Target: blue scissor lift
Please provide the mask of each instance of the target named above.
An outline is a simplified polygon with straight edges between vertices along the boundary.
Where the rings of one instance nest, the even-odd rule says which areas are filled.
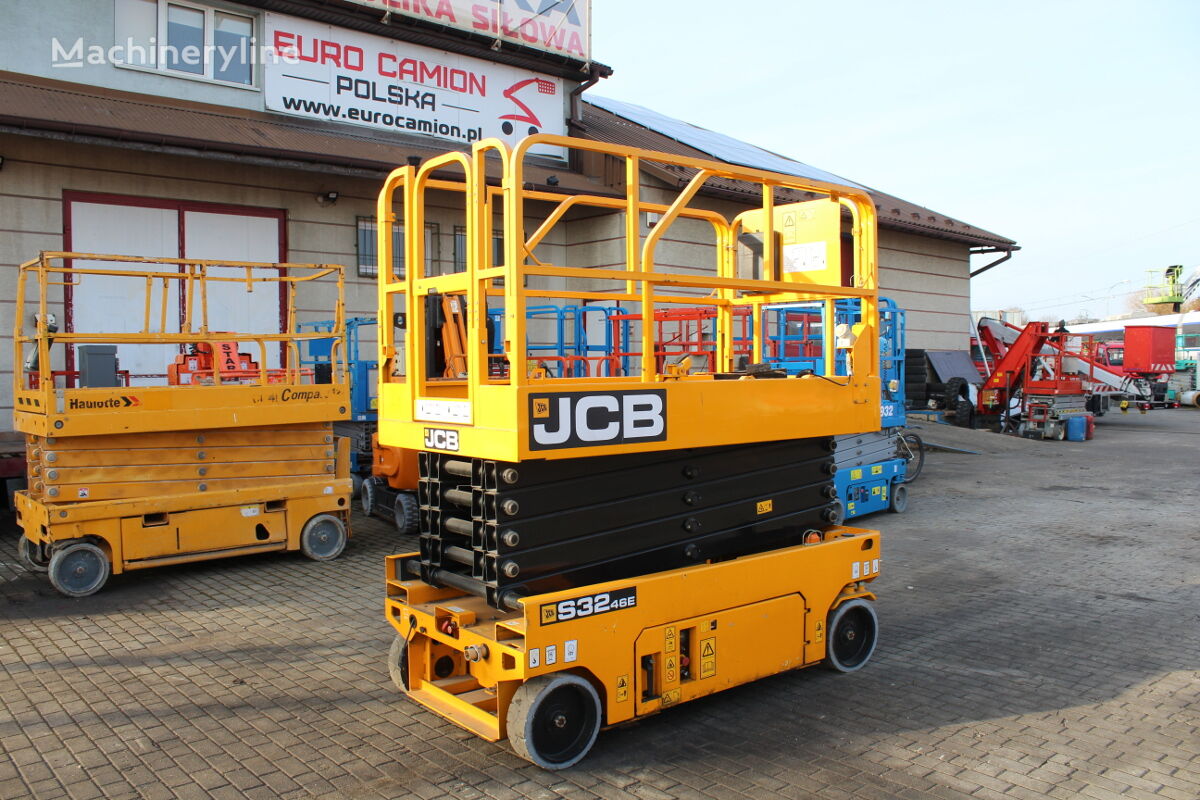
[[[609,358],[613,352],[612,327],[608,318],[621,309],[607,306],[543,305],[526,308],[526,317],[529,323],[542,323],[540,333],[547,341],[529,341],[526,346],[529,361],[536,362],[552,377],[579,377],[609,375],[611,368]],[[488,313],[491,328],[492,356],[502,355],[503,329],[503,309],[491,309]],[[600,332],[595,341],[588,334],[589,329]],[[527,329],[538,330],[539,326],[527,324]],[[549,338],[544,336],[547,327],[553,333]]]
[[[906,417],[904,390],[905,346],[905,313],[889,298],[880,298],[880,368],[882,395],[880,429],[837,437],[835,486],[839,496],[841,520],[885,510],[902,513],[907,506],[907,483],[915,479],[923,463],[924,454],[919,436],[905,431]],[[773,356],[767,364],[790,374],[824,374],[825,363],[821,345],[822,305],[815,302],[764,306],[764,324],[769,325],[766,338]],[[857,299],[837,300],[835,307],[835,323],[853,324],[860,319],[860,305]],[[834,377],[849,375],[843,350],[835,356]]]
[[[350,463],[355,497],[359,494],[363,481],[370,476],[372,461],[372,437],[377,427],[377,360],[373,354],[366,358],[361,355],[361,328],[378,324],[373,317],[354,317],[346,320],[346,355],[350,375],[351,401],[351,418],[347,421],[334,422],[334,434],[351,440]],[[317,382],[329,379],[321,377],[331,371],[334,336],[327,338],[307,340],[301,356],[301,364],[314,370]],[[332,320],[297,323],[298,332],[332,332],[334,324]]]

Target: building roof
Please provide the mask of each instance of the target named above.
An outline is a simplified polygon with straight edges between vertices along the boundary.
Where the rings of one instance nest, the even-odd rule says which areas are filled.
[[[736,139],[668,116],[642,106],[589,93],[587,100],[590,104],[711,156],[721,161],[863,189],[859,184],[823,170]]]
[[[590,138],[701,158],[712,157],[744,165],[863,188],[874,198],[880,226],[888,228],[963,242],[973,246],[1006,250],[1018,249],[1014,240],[985,230],[800,162],[631,104],[589,96],[584,106],[583,120],[585,133]],[[678,170],[677,180],[688,180],[691,175],[690,171]],[[725,186],[732,191],[737,191],[737,186]],[[748,194],[749,186],[741,191]]]
[[[0,130],[96,138],[102,141],[172,149],[216,157],[272,159],[282,166],[332,165],[347,170],[373,174],[388,171],[414,157],[423,160],[451,149],[451,144],[393,132],[256,111],[236,109],[70,83],[8,72],[0,72]],[[723,136],[741,147],[737,152],[703,150],[589,102],[583,102],[581,126],[574,131],[588,138],[694,157],[745,161],[760,154],[779,171],[841,183],[844,179]],[[880,226],[1000,250],[1017,249],[1014,241],[867,187],[876,202]],[[559,164],[531,159],[526,172],[528,179],[542,185],[550,174],[556,176],[561,190],[605,191],[592,180]],[[751,187],[735,180],[711,180],[706,188],[751,200]],[[645,168],[667,181],[686,182],[692,176],[689,169],[645,164]],[[808,199],[804,193],[781,190],[781,201]]]

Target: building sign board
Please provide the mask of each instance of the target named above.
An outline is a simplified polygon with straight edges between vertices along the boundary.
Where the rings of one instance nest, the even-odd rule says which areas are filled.
[[[510,43],[584,61],[590,59],[590,0],[348,0],[354,3],[376,9],[382,12],[411,17],[450,28],[485,35],[503,43]]]
[[[463,145],[493,136],[512,144],[533,133],[566,134],[567,99],[561,79],[482,60],[293,17],[267,13],[265,37],[280,57],[263,64],[266,108],[282,113],[432,137]],[[535,147],[530,152],[562,157],[561,148]]]

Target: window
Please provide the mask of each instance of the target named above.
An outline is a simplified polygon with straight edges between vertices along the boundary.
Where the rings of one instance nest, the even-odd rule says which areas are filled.
[[[255,21],[253,17],[177,0],[115,0],[115,44],[124,54],[123,65],[153,69],[235,85],[254,86],[254,67]]]
[[[362,277],[376,277],[378,273],[377,224],[373,217],[357,217],[357,247],[358,275]],[[393,227],[392,245],[393,251],[393,267],[397,276],[403,278],[405,270],[404,257],[403,226],[396,223]],[[430,274],[436,259],[437,234],[438,230],[437,224],[429,223],[425,225],[425,258],[426,274]]]
[[[205,70],[203,55],[205,35],[205,12],[195,8],[168,3],[165,44],[166,68],[189,73],[203,75]]]
[[[213,67],[213,79],[248,85],[253,85],[252,59],[250,56],[254,27],[252,18],[218,11],[213,13],[213,43],[219,56]],[[226,54],[233,54],[240,57],[226,58]]]
[[[455,226],[454,233],[454,272],[465,272],[467,267],[466,262],[466,226]],[[492,266],[497,266],[504,263],[504,242],[502,233],[497,232],[492,235]]]

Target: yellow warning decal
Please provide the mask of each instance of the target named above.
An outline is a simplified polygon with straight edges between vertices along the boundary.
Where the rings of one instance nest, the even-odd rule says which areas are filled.
[[[874,486],[876,487],[872,487],[872,494],[875,495],[879,495],[880,493],[880,487],[878,486]]]
[[[666,707],[679,703],[681,691],[678,687],[667,691],[664,691],[662,695],[661,702],[662,707]]]
[[[819,620],[815,623],[814,632],[814,638],[816,642],[820,642],[824,640],[824,622]]]
[[[556,622],[557,617],[556,605],[552,604],[546,604],[541,607],[541,622],[544,624]]]
[[[854,480],[861,479],[863,474],[861,469],[855,469],[851,471],[851,479]]]
[[[756,506],[757,514],[762,515],[773,511],[773,500],[765,500],[763,501],[759,501]]]
[[[622,702],[628,700],[629,692],[629,674],[618,676],[616,683],[616,702]]]
[[[716,672],[716,637],[710,637],[700,641],[700,678],[703,679],[715,676]]]
[[[671,655],[666,658],[665,664],[664,683],[675,683],[678,678],[678,661],[677,656]]]
[[[539,419],[548,418],[550,415],[550,402],[549,398],[533,398],[532,403],[533,412],[532,416]]]
[[[677,640],[676,633],[676,628],[673,626],[669,626],[665,628],[664,635],[664,652],[671,653],[675,652]]]
[[[883,470],[883,465],[873,465],[871,468],[871,475],[878,475],[882,474]]]

